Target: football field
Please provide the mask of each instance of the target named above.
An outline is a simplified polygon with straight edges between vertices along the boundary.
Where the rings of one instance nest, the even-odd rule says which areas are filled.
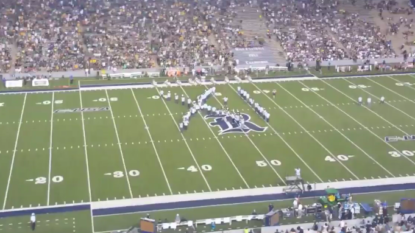
[[[229,110],[238,110],[248,118],[249,128],[243,131],[223,122],[223,118],[207,116],[200,113],[191,118],[188,130],[181,133],[178,128],[184,114],[188,110],[187,106],[160,98],[159,91],[181,94],[194,99],[211,86],[175,87],[38,93],[0,94],[0,201],[2,210],[86,202],[205,192],[285,185],[285,177],[294,175],[295,168],[301,168],[301,175],[306,182],[314,183],[409,176],[415,176],[415,142],[402,136],[415,134],[415,76],[389,76],[387,77],[340,79],[320,79],[316,80],[216,85],[216,95],[208,99],[208,104],[223,110],[223,98],[227,96]],[[271,116],[270,121],[266,123],[237,93],[238,86],[247,91],[255,101],[267,109]],[[372,105],[355,103],[359,97],[372,99]],[[384,104],[378,102],[381,95],[387,100]],[[275,97],[271,94],[274,89],[278,92]]]

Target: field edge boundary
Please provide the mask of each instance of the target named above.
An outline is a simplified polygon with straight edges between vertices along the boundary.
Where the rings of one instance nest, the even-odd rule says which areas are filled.
[[[150,88],[154,88],[154,85],[150,83],[143,83],[139,84],[131,83],[127,83],[123,84],[90,84],[76,88],[58,89],[39,89],[17,90],[10,90],[0,91],[0,95],[17,94],[43,93],[58,92],[68,92],[97,90],[129,89]],[[399,73],[365,74],[360,74],[338,75],[323,76],[319,77],[314,75],[305,75],[286,77],[260,77],[252,79],[252,82],[257,83],[269,82],[292,81],[303,81],[308,80],[329,79],[354,78],[377,77],[399,76],[410,75],[415,75],[415,73],[411,72],[401,72]],[[157,84],[157,87],[178,87],[179,85],[183,86],[204,85],[225,84],[229,83],[223,80],[216,80],[214,81],[208,81],[197,83],[190,83],[187,81],[181,81],[177,83],[161,84]],[[251,81],[245,80],[237,81],[233,80],[228,82],[232,84],[243,83],[248,83]]]
[[[82,203],[28,208],[12,209],[0,211],[0,218],[27,215],[33,213],[40,214],[59,213],[86,210],[92,210],[94,216],[104,216],[148,211],[203,207],[210,206],[238,204],[256,202],[284,200],[293,198],[293,195],[288,195],[283,191],[284,187],[271,187],[267,188],[246,189],[227,191],[220,191],[190,194],[184,194],[128,199],[92,202],[88,203]],[[346,181],[314,184],[313,191],[306,192],[301,194],[302,198],[307,198],[316,197],[324,195],[324,190],[329,187],[336,188],[342,193],[360,194],[374,192],[383,192],[415,189],[415,176],[409,176],[407,177],[371,179],[370,180]]]
[[[271,187],[267,188],[243,189],[240,190],[221,191],[163,196],[153,197],[148,197],[136,199],[114,200],[99,202],[92,202],[91,207],[95,215],[105,215],[112,212],[117,211],[127,212],[148,211],[155,209],[160,209],[171,208],[179,206],[188,207],[211,205],[224,204],[247,203],[252,202],[283,199],[288,197],[292,199],[292,195],[287,195],[284,191],[285,187]],[[345,193],[359,193],[379,191],[398,190],[405,189],[406,185],[415,189],[415,176],[407,176],[409,177],[389,178],[383,178],[366,180],[319,183],[314,184],[313,191],[305,192],[300,196],[319,196],[324,195],[324,190],[330,187],[338,189]]]

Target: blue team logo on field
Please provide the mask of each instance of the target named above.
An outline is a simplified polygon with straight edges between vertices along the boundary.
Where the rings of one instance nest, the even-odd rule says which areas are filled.
[[[241,114],[244,120],[244,125],[242,126],[237,123],[233,122],[231,117],[221,114],[213,114],[205,116],[205,119],[214,119],[214,121],[209,123],[210,127],[218,127],[220,128],[219,135],[230,133],[248,133],[252,131],[255,132],[265,132],[267,129],[267,127],[262,127],[252,122],[250,122],[250,116],[247,114]]]

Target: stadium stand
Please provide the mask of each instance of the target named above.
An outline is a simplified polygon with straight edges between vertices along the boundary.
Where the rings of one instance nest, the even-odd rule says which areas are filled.
[[[411,29],[414,18],[413,9],[402,1],[389,0],[340,1],[336,0],[314,1],[250,1],[246,0],[228,1],[178,1],[165,0],[129,1],[125,0],[113,1],[58,1],[54,0],[36,1],[21,0],[16,3],[12,1],[2,1],[0,9],[3,18],[0,22],[1,28],[0,64],[2,72],[16,72],[86,70],[91,73],[90,69],[97,70],[105,68],[111,70],[168,67],[184,67],[218,65],[226,67],[236,65],[239,59],[233,58],[233,49],[240,48],[265,47],[267,51],[271,51],[272,62],[282,64],[287,60],[298,62],[321,60],[328,61],[347,59],[359,59],[388,58],[400,56],[404,53],[411,57],[415,52],[412,47],[415,38]]]

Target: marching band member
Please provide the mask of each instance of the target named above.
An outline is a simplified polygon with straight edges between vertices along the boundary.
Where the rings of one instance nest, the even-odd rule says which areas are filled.
[[[191,100],[189,97],[187,101],[188,107],[189,109],[191,106],[192,101]]]
[[[185,105],[185,98],[183,94],[182,95],[181,97],[182,105]]]
[[[184,123],[180,122],[179,126],[180,128],[181,133],[183,130],[183,124]]]

